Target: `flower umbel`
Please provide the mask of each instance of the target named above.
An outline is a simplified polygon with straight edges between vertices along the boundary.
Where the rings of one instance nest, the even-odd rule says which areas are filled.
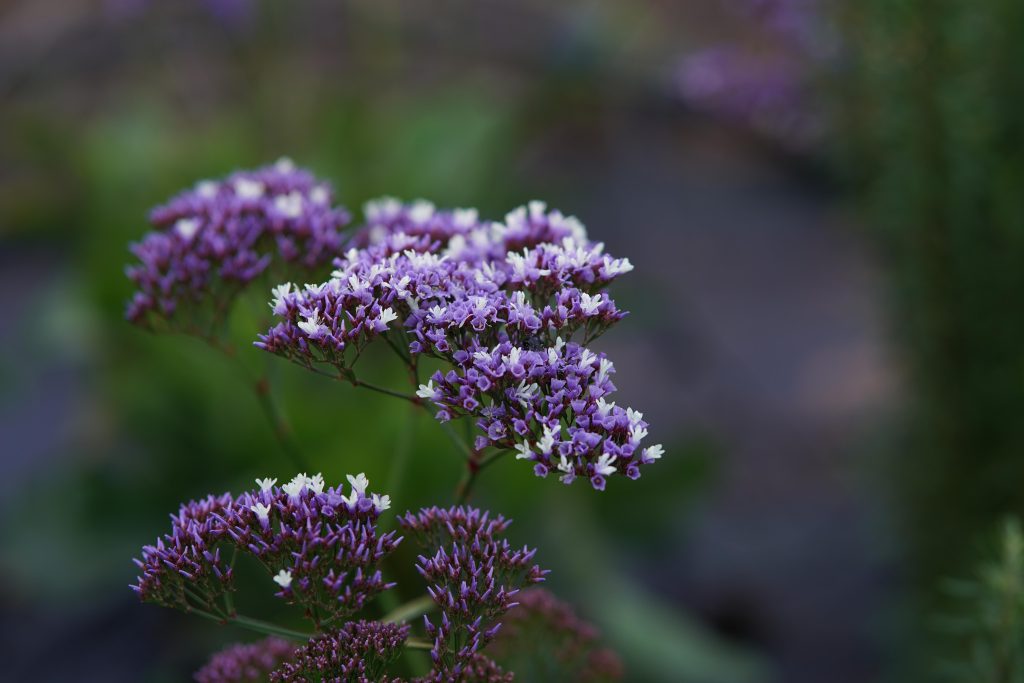
[[[275,164],[252,171],[239,171],[220,181],[204,181],[152,211],[150,220],[155,229],[131,248],[140,263],[127,267],[127,275],[138,288],[127,306],[126,317],[134,323],[152,327],[160,326],[199,335],[210,335],[212,326],[222,319],[235,296],[274,263],[296,265],[302,273],[329,262],[339,251],[342,244],[341,230],[350,220],[344,208],[332,208],[330,186],[284,159]]]

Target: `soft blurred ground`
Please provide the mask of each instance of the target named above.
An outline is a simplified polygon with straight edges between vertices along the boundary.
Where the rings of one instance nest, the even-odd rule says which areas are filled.
[[[477,501],[516,518],[517,541],[535,543],[553,571],[552,585],[596,621],[625,655],[632,680],[860,682],[878,680],[895,586],[889,519],[869,458],[900,398],[886,345],[875,262],[815,155],[796,156],[763,139],[685,108],[672,89],[671,61],[689,44],[743,32],[712,2],[442,3],[428,10],[413,3],[312,3],[300,9],[265,2],[240,15],[192,2],[102,8],[91,2],[14,2],[0,11],[0,142],[8,159],[0,171],[1,404],[0,419],[0,645],[18,680],[180,681],[212,647],[210,638],[241,638],[135,602],[124,586],[134,578],[129,557],[160,532],[178,500],[242,485],[258,474],[288,475],[245,388],[212,352],[191,340],[153,338],[121,322],[127,242],[143,234],[146,209],[191,181],[289,154],[334,181],[349,207],[383,193],[479,207],[493,217],[534,196],[579,216],[596,238],[637,266],[614,292],[631,316],[599,343],[616,362],[620,402],[643,410],[670,454],[637,483],[618,482],[602,495],[535,479],[509,461],[487,472]],[[414,465],[394,497],[401,507],[444,501],[458,473],[430,419],[410,420],[400,407],[319,380],[253,351],[244,357],[253,366],[270,363],[303,447],[331,479],[359,469],[385,482],[394,453],[409,444]],[[241,344],[254,331],[238,323]]]

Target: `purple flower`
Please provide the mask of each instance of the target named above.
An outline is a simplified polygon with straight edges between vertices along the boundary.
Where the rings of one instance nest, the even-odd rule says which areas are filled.
[[[279,488],[274,480],[258,480],[259,489],[234,498],[229,494],[183,505],[178,515],[172,517],[172,533],[143,549],[142,558],[136,561],[142,572],[134,589],[144,601],[187,610],[198,609],[220,616],[230,616],[218,601],[233,588],[232,551],[254,556],[271,575],[279,597],[304,606],[308,617],[317,623],[343,618],[361,609],[369,600],[395,584],[385,582],[378,565],[402,541],[392,532],[377,534],[376,524],[379,514],[390,507],[389,497],[367,493],[368,482],[363,474],[348,477],[352,490],[345,496],[342,486],[326,488],[322,476],[299,475]]]
[[[255,643],[233,645],[213,655],[207,664],[194,674],[197,683],[237,683],[265,681],[271,672],[284,662],[291,659],[295,650],[295,644],[278,637],[271,636]]]
[[[270,674],[270,680],[276,683],[304,683],[308,681],[357,682],[400,681],[396,679],[386,678],[386,668],[398,657],[409,634],[410,626],[368,621],[355,621],[310,640],[304,647],[295,652],[294,658]]]
[[[495,620],[515,605],[515,596],[523,586],[544,581],[546,571],[531,562],[536,551],[525,547],[516,550],[501,536],[510,523],[501,516],[493,517],[477,509],[460,506],[444,509],[434,507],[421,510],[418,514],[408,513],[399,519],[400,526],[415,536],[422,546],[434,549],[433,557],[420,556],[417,568],[428,584],[428,593],[441,609],[440,618],[435,622],[424,616],[427,634],[433,641],[432,656],[434,668],[430,681],[463,680],[460,676],[498,632],[501,624]]]
[[[605,401],[615,388],[610,379],[615,369],[609,360],[585,347],[626,315],[603,288],[633,268],[629,261],[605,255],[602,244],[590,242],[580,221],[534,202],[508,214],[503,223],[481,222],[472,210],[440,211],[425,201],[406,206],[394,200],[381,200],[366,207],[367,225],[359,231],[328,282],[299,289],[288,283],[275,289],[272,310],[284,320],[264,334],[255,345],[312,369],[326,363],[342,378],[354,376],[352,368],[366,346],[382,336],[394,346],[405,344],[413,368],[421,356],[437,359],[449,366],[419,387],[416,398],[434,404],[439,422],[464,417],[474,420],[480,431],[476,448],[518,449],[520,458],[531,460],[539,477],[556,468],[565,484],[584,476],[600,488],[611,473],[637,472],[636,465],[649,462],[640,446],[648,430],[640,414]]]
[[[204,181],[153,210],[149,219],[156,229],[131,248],[139,263],[126,268],[127,275],[138,288],[127,307],[126,317],[134,323],[204,335],[210,334],[215,323],[222,321],[236,294],[276,263],[278,272],[287,263],[303,272],[327,263],[338,254],[342,243],[341,229],[349,222],[349,216],[343,208],[331,208],[332,194],[330,186],[283,159],[272,165],[253,171],[239,171],[220,181]]]
[[[614,652],[601,646],[599,634],[595,627],[579,618],[570,606],[542,588],[531,588],[516,595],[518,604],[505,614],[503,627],[486,652],[510,669],[524,674],[532,670],[544,670],[552,680],[578,681],[584,683],[621,680],[624,668]]]

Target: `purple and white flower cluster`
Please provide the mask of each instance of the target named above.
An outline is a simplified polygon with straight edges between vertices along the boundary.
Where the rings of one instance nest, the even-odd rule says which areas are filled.
[[[346,623],[343,627],[329,631],[311,640],[278,669],[269,674],[272,683],[305,683],[309,681],[340,682],[399,683],[401,679],[387,677],[387,667],[398,657],[409,634],[409,626],[361,620]]]
[[[142,558],[135,560],[142,572],[134,589],[143,601],[189,610],[197,609],[217,616],[232,616],[219,601],[234,589],[233,553],[246,553],[258,559],[271,574],[279,597],[305,606],[307,616],[319,625],[341,619],[355,612],[376,595],[394,585],[384,581],[378,565],[402,541],[392,532],[378,534],[376,524],[379,514],[390,507],[389,497],[367,492],[368,482],[363,474],[348,477],[352,488],[346,496],[342,486],[327,488],[322,476],[301,474],[280,487],[274,479],[258,480],[259,489],[234,497],[229,494],[186,503],[172,519],[172,531],[152,545],[143,547]]]
[[[501,536],[510,524],[501,515],[493,518],[486,512],[461,506],[447,509],[434,507],[421,510],[417,515],[409,513],[398,520],[405,531],[412,533],[426,548],[437,548],[432,557],[420,556],[417,569],[428,583],[428,593],[442,611],[437,623],[424,616],[427,635],[434,641],[431,653],[435,668],[430,681],[461,680],[466,668],[477,664],[484,648],[495,636],[501,625],[496,619],[516,605],[515,598],[521,587],[542,582],[547,572],[531,562],[536,551],[525,547],[516,550]]]
[[[294,643],[275,636],[271,636],[254,643],[233,645],[213,655],[206,665],[196,672],[194,678],[197,683],[257,683],[266,681],[271,672],[292,658],[296,648]]]
[[[155,229],[131,247],[139,262],[125,270],[138,289],[127,306],[126,317],[134,323],[203,335],[208,334],[213,323],[222,319],[237,293],[275,264],[291,264],[304,273],[327,263],[338,254],[343,243],[341,229],[351,220],[345,209],[332,207],[332,190],[327,183],[298,168],[286,158],[272,165],[252,171],[239,171],[220,181],[204,181],[153,210],[149,218]],[[277,278],[288,272],[278,267]]]
[[[353,369],[365,346],[382,337],[403,354],[414,374],[420,358],[438,359],[450,367],[418,386],[416,399],[434,404],[441,422],[464,416],[474,420],[480,431],[473,448],[517,449],[519,458],[531,460],[539,477],[557,469],[566,484],[582,475],[600,490],[613,472],[639,478],[639,467],[662,456],[661,446],[640,447],[648,429],[640,414],[605,400],[614,391],[612,362],[585,347],[626,315],[603,288],[633,268],[629,261],[605,254],[603,244],[590,242],[581,223],[536,201],[507,215],[504,222],[481,221],[474,210],[440,211],[423,201],[407,205],[388,199],[367,205],[367,221],[327,282],[299,288],[287,283],[274,289],[273,312],[284,320],[261,336],[257,346],[312,369],[328,364],[343,379],[355,377]]]

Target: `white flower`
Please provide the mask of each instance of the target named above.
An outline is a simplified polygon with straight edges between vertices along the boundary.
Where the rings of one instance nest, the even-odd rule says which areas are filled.
[[[198,182],[195,189],[197,193],[201,198],[210,199],[216,196],[219,186],[217,182],[206,180]]]
[[[268,514],[271,508],[260,503],[255,504],[250,506],[250,508],[257,516],[261,520],[266,521],[268,518]]]
[[[453,213],[453,222],[456,228],[468,228],[476,224],[478,220],[478,211],[473,208],[456,208]]]
[[[310,193],[310,200],[316,204],[327,204],[329,201],[329,191],[323,186],[315,186]]]
[[[593,296],[581,291],[580,298],[580,304],[584,315],[591,316],[595,314],[600,306],[603,302],[602,294],[598,294]]]
[[[305,473],[300,473],[293,478],[289,483],[282,486],[282,490],[291,497],[295,497],[299,496],[306,486],[307,480]]]
[[[391,505],[390,497],[387,495],[372,494],[372,500],[373,504],[378,513],[389,509]]]
[[[322,473],[318,473],[306,481],[307,487],[311,489],[314,493],[319,494],[323,493],[325,482]]]
[[[273,577],[273,581],[284,589],[288,589],[292,582],[292,574],[290,570],[281,570],[278,574]]]
[[[546,203],[538,200],[534,200],[529,202],[528,206],[530,217],[535,220],[539,220],[545,217]]]
[[[352,475],[347,475],[347,479],[353,488],[354,493],[355,491],[360,496],[364,496],[367,488],[369,485],[369,481],[363,472],[353,477]]]
[[[416,394],[417,397],[424,399],[433,399],[437,393],[433,385],[433,381],[429,380],[427,384],[421,384]]]
[[[277,478],[266,478],[264,479],[257,479],[255,480],[257,484],[263,492],[269,492],[272,488],[277,482]]]
[[[627,417],[631,428],[634,428],[643,418],[643,413],[635,410],[631,408],[627,408]]]
[[[392,308],[388,307],[383,309],[380,315],[379,320],[382,325],[387,326],[391,322],[398,319],[398,315],[394,312]]]
[[[594,468],[596,473],[603,476],[611,475],[617,471],[615,466],[611,464],[616,457],[607,453],[603,453],[594,464]]]
[[[613,366],[612,362],[606,358],[602,358],[600,361],[597,379],[597,383],[599,384],[603,383],[606,379]]]
[[[275,299],[269,304],[272,310],[275,315],[284,316],[287,312],[287,308],[286,297],[290,294],[292,285],[291,283],[284,283],[273,288],[272,293]]]
[[[596,354],[595,354],[588,349],[584,348],[581,353],[579,362],[579,366],[582,367],[591,366],[597,358]]]
[[[530,449],[528,442],[523,442],[525,443],[515,445],[515,450],[518,451],[517,455],[514,457],[517,459],[525,459],[529,460],[533,454]]]
[[[557,469],[568,474],[574,472],[574,469],[571,463],[569,463],[564,454],[559,456],[560,460],[557,465]]]
[[[646,462],[652,462],[661,458],[664,454],[664,450],[661,444],[657,444],[646,448],[643,452],[644,460]]]
[[[295,168],[294,162],[288,157],[284,156],[279,158],[275,164],[275,169],[280,173],[291,173]]]
[[[616,404],[613,402],[606,402],[603,397],[598,399],[596,404],[598,413],[601,417],[607,417]]]
[[[298,327],[312,339],[317,339],[329,333],[329,328],[323,324],[317,309],[314,309],[307,315],[305,320],[298,323]]]
[[[377,199],[366,202],[363,208],[367,221],[371,223],[389,219],[393,217],[401,211],[402,205],[400,201],[392,197],[382,197]]]
[[[299,217],[302,213],[304,201],[300,193],[294,191],[286,195],[280,195],[274,198],[274,207],[278,213],[287,218],[294,219]]]
[[[556,352],[560,353],[562,349],[567,343],[560,337],[556,337],[555,344],[554,348]]]
[[[554,445],[556,435],[560,435],[560,427],[555,428],[545,425],[543,437],[537,442],[537,446],[543,454],[550,455],[552,449]]]
[[[515,391],[515,396],[524,408],[528,408],[530,404],[540,393],[540,388],[538,384],[534,383],[527,385],[525,380],[522,380]]]
[[[263,196],[264,190],[264,186],[262,182],[251,180],[244,178],[240,178],[234,181],[235,194],[242,199],[257,199]]]
[[[605,255],[604,260],[604,268],[605,272],[608,277],[613,277],[630,272],[634,269],[628,258],[618,259],[613,259],[609,256]]]
[[[636,443],[638,443],[647,437],[648,432],[647,428],[640,425],[636,425],[630,429],[631,436],[631,440]]]
[[[174,229],[186,242],[190,242],[198,231],[200,227],[200,223],[199,219],[193,218],[184,218],[177,221]]]
[[[414,202],[412,206],[409,210],[409,217],[412,222],[416,224],[423,224],[432,218],[435,212],[435,207],[433,203],[422,199]]]

